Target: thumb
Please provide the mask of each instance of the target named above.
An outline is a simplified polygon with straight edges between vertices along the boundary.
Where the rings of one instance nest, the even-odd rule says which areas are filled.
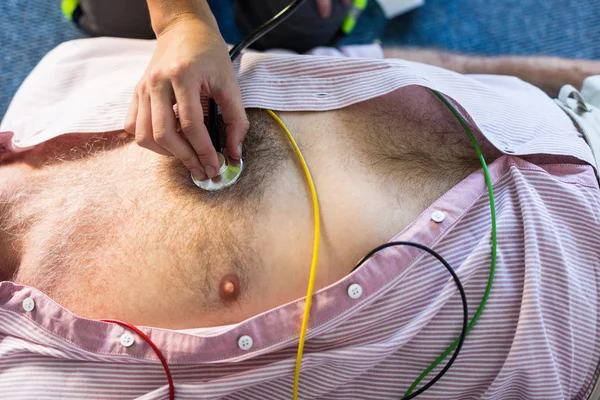
[[[232,73],[233,77],[227,80],[224,85],[220,85],[217,90],[212,93],[215,101],[220,107],[224,122],[226,126],[227,149],[234,158],[241,158],[241,145],[249,128],[249,123],[242,101],[241,92],[234,73]]]

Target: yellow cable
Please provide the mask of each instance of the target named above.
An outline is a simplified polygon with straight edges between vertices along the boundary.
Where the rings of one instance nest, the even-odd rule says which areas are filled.
[[[286,134],[294,149],[299,159],[305,174],[310,190],[313,204],[315,228],[314,229],[314,238],[313,253],[304,313],[301,329],[295,368],[293,392],[293,399],[298,400],[298,394],[300,371],[307,328],[309,319],[317,267],[319,249],[320,235],[320,215],[318,198],[315,186],[307,164],[291,133],[281,119],[272,110],[266,110],[269,115],[279,124]]]

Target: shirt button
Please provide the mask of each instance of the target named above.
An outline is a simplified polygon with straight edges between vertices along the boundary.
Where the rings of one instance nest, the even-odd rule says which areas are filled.
[[[239,337],[238,344],[239,348],[243,350],[248,350],[252,348],[253,344],[253,340],[250,336],[246,335]]]
[[[33,299],[31,298],[27,298],[23,301],[22,305],[25,311],[29,312],[33,310],[35,307],[35,303]]]
[[[120,342],[124,347],[128,347],[132,346],[134,342],[134,338],[133,335],[127,332],[125,333],[123,333],[120,338]]]
[[[348,295],[353,299],[357,299],[362,296],[363,290],[360,284],[353,284],[349,286],[348,291]]]
[[[431,216],[431,218],[434,222],[439,223],[443,222],[445,220],[445,216],[446,217],[444,212],[437,210],[439,211],[434,211]]]

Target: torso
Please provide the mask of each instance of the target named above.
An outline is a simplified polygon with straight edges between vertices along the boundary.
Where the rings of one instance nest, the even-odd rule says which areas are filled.
[[[97,152],[88,144],[82,148],[93,151],[83,156],[65,150],[60,162],[46,163],[47,147],[44,154],[33,152],[0,168],[0,181],[5,183],[0,195],[8,205],[3,213],[14,223],[0,239],[6,255],[4,275],[20,283],[36,287],[76,314],[88,318],[116,318],[136,324],[178,329],[234,323],[305,295],[312,251],[313,225],[312,207],[304,177],[295,159],[273,173],[273,180],[260,203],[255,216],[246,219],[239,213],[229,213],[226,206],[198,203],[193,197],[165,182],[165,158],[143,149],[119,134],[105,135]],[[322,218],[322,238],[316,290],[333,283],[351,271],[357,261],[370,249],[393,238],[437,198],[479,167],[477,157],[465,132],[446,109],[424,88],[408,87],[385,96],[336,111],[321,113],[283,113],[279,114],[299,142],[312,173],[319,194]],[[197,269],[199,257],[218,267],[219,252],[235,251],[235,242],[252,249],[252,265],[247,265],[237,285],[241,295],[230,302],[219,296],[220,283],[231,272],[223,267]],[[211,230],[226,226],[227,235],[218,235],[218,244],[212,238]],[[69,139],[62,139],[57,148],[68,150]],[[489,145],[483,148],[490,155]]]

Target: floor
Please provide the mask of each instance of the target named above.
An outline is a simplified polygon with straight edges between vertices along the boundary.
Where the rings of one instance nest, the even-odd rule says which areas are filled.
[[[432,47],[467,53],[490,54],[547,54],[569,57],[600,59],[600,0],[582,2],[574,0],[500,0],[493,2],[486,0],[427,0],[424,6],[408,14],[386,21],[376,2],[371,0],[352,35],[345,39],[345,43],[370,43],[378,38],[386,45],[402,45]],[[0,118],[4,115],[11,98],[23,80],[44,54],[63,41],[84,37],[72,24],[63,18],[56,1],[48,0],[0,0],[0,24],[4,29],[0,31]],[[231,18],[231,0],[208,0],[219,22],[220,28],[226,40],[231,43],[241,39],[241,34]]]

